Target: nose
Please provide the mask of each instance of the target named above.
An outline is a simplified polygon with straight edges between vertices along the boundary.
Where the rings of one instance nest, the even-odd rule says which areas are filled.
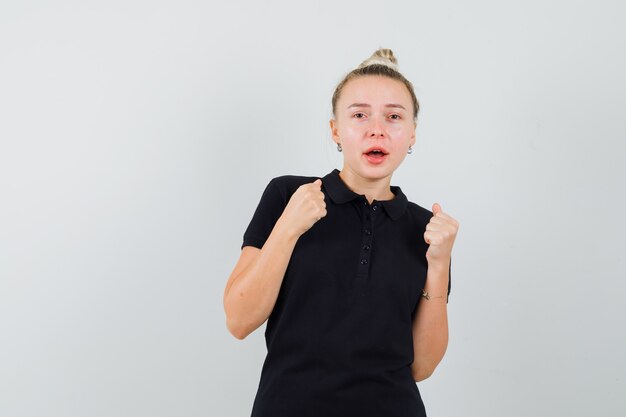
[[[369,136],[373,137],[382,136],[384,135],[384,131],[382,123],[379,117],[373,117],[370,126],[370,132]]]

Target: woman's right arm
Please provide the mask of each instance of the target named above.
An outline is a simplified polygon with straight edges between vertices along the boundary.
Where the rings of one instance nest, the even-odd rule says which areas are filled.
[[[278,296],[286,270],[298,238],[315,224],[319,219],[327,214],[323,193],[321,189],[321,180],[317,179],[313,183],[303,184],[294,192],[284,210],[260,249],[253,246],[243,246],[239,259],[228,280],[223,297],[227,328],[237,339],[243,339],[264,323],[271,314]]]
[[[291,230],[279,219],[269,236],[262,249],[251,246],[243,247],[238,261],[228,280],[224,295],[224,306],[227,319],[226,323],[229,330],[237,339],[243,339],[264,323],[269,316],[276,302],[285,272],[299,235]]]

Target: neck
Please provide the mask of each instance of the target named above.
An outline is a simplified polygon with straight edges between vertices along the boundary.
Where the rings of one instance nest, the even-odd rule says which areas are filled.
[[[375,200],[379,201],[392,200],[395,196],[390,188],[391,175],[380,178],[370,178],[364,177],[347,168],[345,167],[340,171],[339,176],[349,189],[358,194],[364,195],[370,204]]]

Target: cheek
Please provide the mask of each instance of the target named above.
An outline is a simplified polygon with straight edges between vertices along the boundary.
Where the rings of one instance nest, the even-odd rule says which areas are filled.
[[[359,135],[360,134],[362,129],[358,126],[352,125],[347,125],[343,131],[343,132],[346,137],[354,137]]]
[[[410,136],[410,128],[408,127],[404,124],[395,124],[390,127],[389,130],[390,133],[397,136]]]
[[[408,146],[412,134],[411,130],[404,127],[399,127],[389,131],[390,137],[395,146],[399,147]]]
[[[345,127],[339,134],[340,139],[341,138],[345,148],[349,151],[355,150],[356,151],[359,149],[362,141],[363,135],[358,128]]]

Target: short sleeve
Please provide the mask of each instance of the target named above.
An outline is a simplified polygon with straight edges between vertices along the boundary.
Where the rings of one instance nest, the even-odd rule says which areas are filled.
[[[261,249],[266,241],[283,211],[286,204],[284,196],[280,189],[277,178],[273,178],[266,187],[257,206],[252,218],[243,236],[243,241],[241,248],[245,246],[253,246]]]

